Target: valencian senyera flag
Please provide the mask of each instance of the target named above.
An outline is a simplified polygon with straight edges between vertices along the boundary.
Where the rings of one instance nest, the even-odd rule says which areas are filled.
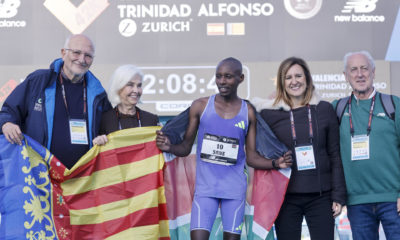
[[[160,153],[155,144],[155,132],[160,127],[145,127],[118,131],[108,135],[109,141],[104,147],[95,146],[77,162],[72,169],[67,169],[46,149],[26,135],[22,146],[10,144],[0,135],[0,239],[153,239],[166,239],[185,240],[190,239],[190,211],[195,188],[196,160],[194,154],[182,158]],[[245,219],[241,239],[255,240],[264,239],[274,239],[272,226],[283,200],[290,172],[270,170],[264,171],[248,168],[248,186]],[[219,212],[210,235],[210,239],[222,239],[223,231]]]
[[[0,210],[1,214],[0,233],[0,239],[27,239],[31,240],[70,239],[169,239],[168,222],[163,180],[164,157],[155,144],[155,131],[160,127],[148,127],[123,130],[109,135],[109,143],[101,147],[95,146],[76,163],[72,169],[65,168],[62,163],[46,149],[30,138],[25,136],[22,146],[9,144],[1,134],[0,140]]]

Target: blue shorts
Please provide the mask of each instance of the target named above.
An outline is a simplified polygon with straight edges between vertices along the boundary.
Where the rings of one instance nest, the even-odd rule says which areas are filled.
[[[191,218],[191,230],[199,229],[206,230],[210,232],[214,223],[218,211],[219,205],[221,209],[221,215],[223,228],[224,232],[227,232],[237,234],[241,234],[241,232],[244,220],[245,203],[245,199],[240,200],[236,199],[223,199],[208,197],[197,196],[195,195],[192,203]]]

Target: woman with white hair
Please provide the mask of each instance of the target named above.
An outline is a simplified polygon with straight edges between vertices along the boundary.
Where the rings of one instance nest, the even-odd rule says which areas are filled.
[[[157,126],[159,122],[158,116],[156,115],[140,109],[136,106],[139,101],[143,91],[142,86],[143,73],[136,67],[132,65],[124,65],[117,68],[113,74],[110,82],[109,91],[109,99],[114,108],[104,113],[103,112],[99,133],[100,135],[93,139],[93,144],[104,145],[108,140],[106,136],[108,134],[118,130],[137,127],[152,126]]]

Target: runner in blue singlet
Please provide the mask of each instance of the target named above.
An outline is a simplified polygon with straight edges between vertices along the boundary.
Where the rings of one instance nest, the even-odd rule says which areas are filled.
[[[286,168],[292,165],[291,152],[287,152],[279,159],[267,159],[261,156],[255,151],[256,119],[254,109],[237,95],[238,86],[245,79],[242,70],[242,64],[237,59],[227,58],[219,63],[216,70],[216,84],[220,93],[215,95],[198,99],[193,102],[189,114],[189,124],[182,143],[177,145],[172,145],[166,135],[158,130],[156,142],[160,150],[172,153],[178,156],[187,156],[190,152],[197,134],[198,135],[197,150],[195,195],[192,203],[191,222],[191,238],[195,240],[200,239],[208,239],[219,207],[220,206],[225,239],[240,239],[241,230],[244,219],[244,211],[247,182],[245,172],[245,161],[249,166],[259,169]]]

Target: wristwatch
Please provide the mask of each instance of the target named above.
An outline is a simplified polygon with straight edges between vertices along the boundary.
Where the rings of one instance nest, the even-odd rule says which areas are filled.
[[[280,169],[279,165],[280,164],[276,165],[276,160],[278,159],[273,159],[272,161],[272,165],[275,170],[279,170]]]

